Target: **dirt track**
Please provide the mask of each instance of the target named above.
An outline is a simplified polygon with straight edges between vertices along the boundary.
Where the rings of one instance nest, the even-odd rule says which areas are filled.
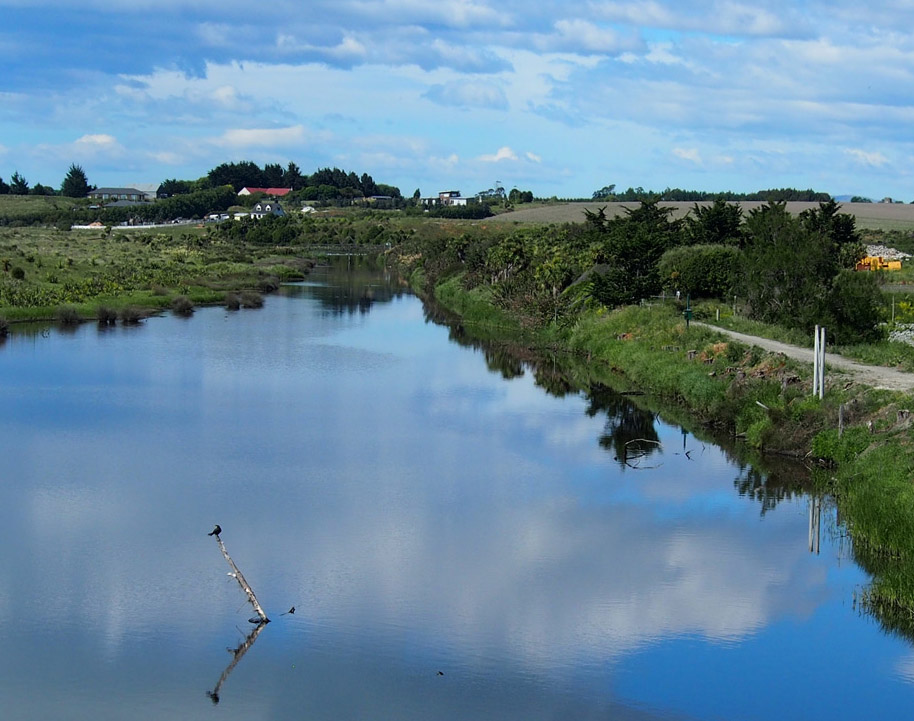
[[[914,391],[914,374],[886,367],[861,364],[832,353],[826,353],[826,375],[830,367],[846,374],[859,383],[877,388],[899,391]],[[700,325],[720,332],[744,343],[757,346],[768,351],[780,353],[799,361],[813,364],[813,350],[790,345],[779,342],[724,329],[707,324],[693,321],[696,325]]]

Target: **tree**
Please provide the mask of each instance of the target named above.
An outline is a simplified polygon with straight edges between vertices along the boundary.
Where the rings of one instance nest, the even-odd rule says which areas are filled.
[[[805,210],[799,216],[805,228],[812,233],[823,233],[834,243],[838,258],[839,265],[844,268],[853,269],[858,261],[866,256],[866,249],[861,237],[856,229],[856,218],[852,215],[839,212],[840,207],[833,199],[820,203],[818,208]]]
[[[61,185],[60,194],[66,197],[79,198],[83,198],[87,196],[91,189],[84,171],[81,166],[72,163]]]
[[[54,195],[55,193],[54,189],[47,186],[45,186],[40,183],[36,183],[29,191],[29,195],[43,195],[45,196]]]
[[[14,171],[13,175],[11,176],[10,191],[11,194],[20,195],[26,195],[29,191],[29,183],[20,175],[18,171]]]
[[[837,212],[837,205],[832,201],[825,201],[816,210],[806,211],[798,217],[789,216],[784,202],[772,203],[750,211],[746,224],[746,245],[743,256],[743,287],[748,299],[752,317],[790,327],[810,331],[815,324],[825,324],[833,337],[842,342],[879,337],[877,326],[880,319],[881,299],[879,290],[870,274],[855,273],[847,268],[860,246],[853,219]]]
[[[696,203],[690,214],[685,220],[685,243],[699,245],[711,244],[739,244],[742,234],[741,230],[742,212],[739,205],[719,199],[709,206],[701,206]]]
[[[283,187],[288,187],[294,190],[299,190],[304,187],[304,178],[299,168],[294,162],[290,161],[283,173],[282,180]]]
[[[167,179],[160,184],[157,190],[157,196],[161,198],[168,198],[177,195],[187,194],[193,192],[193,183],[190,181],[174,179]]]
[[[593,262],[598,265],[591,277],[591,294],[594,299],[609,307],[632,303],[656,294],[662,289],[662,283],[658,267],[661,256],[668,250],[681,243],[681,222],[668,219],[673,209],[659,207],[657,199],[644,200],[638,208],[626,209],[626,216],[607,219],[602,208],[596,213],[585,213],[589,230],[592,235]]]
[[[2,178],[0,178],[0,194],[9,194],[10,190],[10,189],[9,185],[2,180]]]
[[[272,188],[285,187],[289,186],[283,186],[284,172],[281,165],[278,162],[273,164],[265,164],[263,171],[263,177],[264,187]]]
[[[592,199],[597,200],[610,198],[614,196],[615,184],[609,184],[598,190],[594,191],[592,195]]]

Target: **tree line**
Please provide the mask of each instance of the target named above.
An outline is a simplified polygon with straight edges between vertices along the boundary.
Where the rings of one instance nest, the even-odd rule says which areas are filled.
[[[626,191],[616,192],[614,183],[594,191],[590,200],[602,200],[614,202],[633,202],[653,200],[667,201],[704,202],[721,200],[734,202],[743,201],[784,202],[826,202],[832,199],[829,193],[807,189],[784,188],[761,190],[749,193],[738,193],[730,191],[712,192],[674,188],[667,188],[661,191],[646,190],[640,186],[636,188],[629,187]]]
[[[231,186],[236,193],[244,188],[291,188],[299,199],[309,201],[330,201],[342,199],[368,198],[374,196],[385,196],[396,199],[401,199],[400,189],[394,186],[376,182],[368,173],[357,174],[336,168],[320,168],[310,175],[302,172],[298,165],[291,161],[284,167],[278,163],[267,163],[262,167],[251,161],[221,163],[199,179],[193,180],[167,179],[159,187],[159,196],[174,196],[227,185]]]
[[[42,195],[46,196],[59,195],[67,197],[80,198],[85,198],[93,188],[89,184],[84,170],[78,164],[71,164],[69,169],[58,190],[37,182],[33,187],[16,169],[13,173],[8,184],[0,176],[0,195],[10,194],[17,195]]]
[[[585,211],[584,223],[497,231],[472,229],[456,237],[441,237],[429,243],[418,237],[406,241],[401,250],[402,257],[420,259],[431,283],[459,272],[467,289],[487,285],[497,303],[513,313],[540,322],[570,320],[583,308],[595,306],[615,308],[665,293],[731,302],[737,294],[750,317],[788,327],[809,330],[816,324],[825,324],[837,343],[880,338],[884,304],[875,274],[857,273],[852,268],[866,252],[852,216],[842,212],[832,199],[796,216],[787,211],[785,202],[770,202],[744,215],[739,206],[719,200],[708,206],[696,205],[684,219],[672,220],[670,211],[653,198],[610,218],[603,208]]]

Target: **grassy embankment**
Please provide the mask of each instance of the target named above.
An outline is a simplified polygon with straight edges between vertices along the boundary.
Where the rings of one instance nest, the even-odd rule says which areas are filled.
[[[179,308],[185,298],[192,304],[216,304],[244,298],[244,304],[256,304],[256,293],[274,290],[280,281],[304,278],[311,263],[288,249],[273,247],[263,248],[210,241],[204,229],[184,227],[151,231],[61,231],[50,228],[20,227],[0,227],[0,316],[9,321],[99,319],[105,311],[129,319],[172,307]]]

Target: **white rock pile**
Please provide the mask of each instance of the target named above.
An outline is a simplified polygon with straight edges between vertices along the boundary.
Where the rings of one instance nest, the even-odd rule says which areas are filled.
[[[866,245],[866,251],[868,256],[881,257],[886,260],[903,260],[911,257],[911,254],[906,253],[893,248],[881,245]]]

